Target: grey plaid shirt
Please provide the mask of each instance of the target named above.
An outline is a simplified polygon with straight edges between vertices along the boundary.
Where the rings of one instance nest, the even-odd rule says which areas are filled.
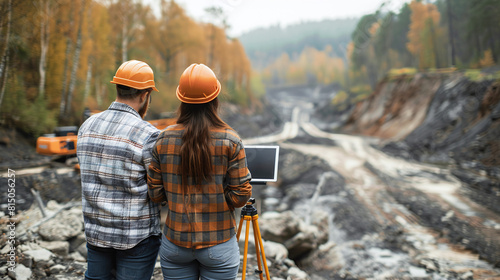
[[[113,102],[106,111],[92,116],[82,124],[78,132],[77,151],[81,174],[83,211],[86,238],[88,243],[95,246],[122,250],[130,249],[149,236],[161,234],[160,225],[160,209],[158,205],[149,200],[146,176],[147,169],[151,161],[151,150],[155,143],[160,131],[152,125],[142,119],[138,113],[131,107],[123,103]]]

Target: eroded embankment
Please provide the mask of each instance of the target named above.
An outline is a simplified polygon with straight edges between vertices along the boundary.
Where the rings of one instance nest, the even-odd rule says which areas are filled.
[[[335,115],[337,110],[332,104],[320,109],[315,116],[321,124],[321,118],[347,119],[341,131],[348,133],[379,137],[386,140],[382,151],[398,157],[450,167],[454,175],[461,180],[468,196],[493,211],[500,213],[499,201],[500,197],[500,116],[500,84],[493,80],[471,81],[461,73],[444,74],[432,73],[420,73],[413,76],[403,76],[380,82],[375,91],[366,99],[358,103],[350,110],[345,111],[343,115]]]

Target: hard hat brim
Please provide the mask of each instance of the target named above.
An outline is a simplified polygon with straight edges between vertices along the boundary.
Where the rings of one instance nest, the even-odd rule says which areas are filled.
[[[155,87],[154,81],[150,80],[151,81],[139,82],[114,76],[112,81],[110,81],[110,83],[122,85],[130,87],[136,89],[141,90],[149,88],[154,88],[152,89],[158,92],[160,91]]]
[[[221,90],[221,85],[219,81],[217,79],[217,88],[213,93],[209,94],[203,94],[206,95],[202,98],[190,98],[183,95],[180,91],[180,86],[177,87],[176,91],[176,95],[179,100],[184,103],[193,104],[202,104],[207,103],[215,99],[219,94]]]

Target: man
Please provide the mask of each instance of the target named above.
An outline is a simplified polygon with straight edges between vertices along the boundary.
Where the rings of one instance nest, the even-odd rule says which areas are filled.
[[[133,60],[122,63],[111,82],[116,84],[117,98],[106,111],[92,116],[83,123],[78,132],[77,153],[81,173],[83,212],[88,253],[87,261],[88,267],[84,279],[151,279],[160,244],[160,208],[148,199],[146,173],[151,160],[151,150],[156,141],[160,131],[143,119],[148,109],[152,90],[158,91],[155,86],[153,71],[145,62]]]

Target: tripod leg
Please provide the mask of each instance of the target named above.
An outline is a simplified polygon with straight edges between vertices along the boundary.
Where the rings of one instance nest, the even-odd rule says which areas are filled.
[[[241,232],[242,225],[243,225],[244,218],[243,215],[240,219],[239,225],[237,231],[237,240],[239,243],[239,240]]]
[[[248,249],[248,241],[249,237],[250,221],[251,217],[249,216],[244,216],[245,220],[247,221],[246,226],[245,242],[244,247],[244,255],[242,271],[242,280],[245,280],[246,276],[247,257]]]
[[[264,250],[262,240],[260,231],[258,223],[258,215],[256,215],[254,225],[254,234],[258,237],[259,241],[259,245],[261,250],[263,262],[265,270],[267,280],[270,280],[269,270],[267,265],[267,261]],[[257,243],[256,246],[257,248]]]
[[[259,248],[260,246],[260,240],[258,236],[257,235],[256,226],[257,220],[257,216],[253,216],[252,218],[252,222],[254,234],[255,244],[256,255],[258,267],[258,271],[260,279],[261,280],[263,280],[263,277],[262,272],[263,274],[262,268],[260,254]],[[264,261],[266,261],[265,258]]]

